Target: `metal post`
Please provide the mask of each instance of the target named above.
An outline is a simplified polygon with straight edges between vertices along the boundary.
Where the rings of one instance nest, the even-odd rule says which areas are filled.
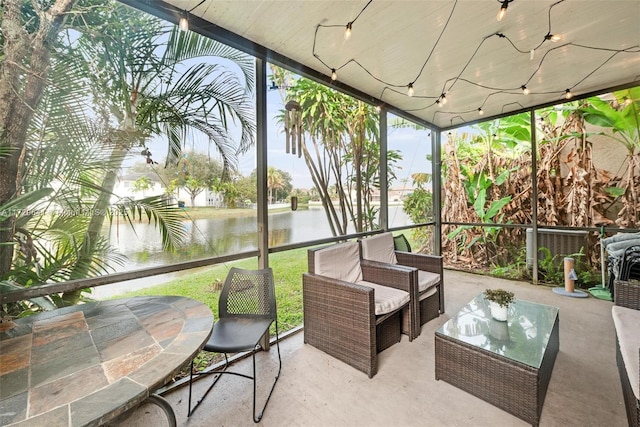
[[[380,148],[380,165],[379,169],[380,177],[380,200],[379,223],[380,229],[384,230],[388,230],[388,168],[388,158],[387,153],[388,149],[387,128],[387,110],[381,107],[380,114],[379,128]]]
[[[260,269],[269,267],[268,239],[267,163],[268,161],[267,154],[267,116],[266,93],[267,89],[266,68],[266,64],[264,60],[256,57],[256,152],[257,160],[256,164],[257,180],[257,216],[258,238],[258,264]],[[261,347],[265,350],[269,350],[269,332],[267,331],[260,341]]]
[[[535,110],[531,110],[530,113],[531,139],[531,152],[532,170],[531,168],[532,192],[531,200],[532,208],[532,244],[533,248],[532,261],[532,280],[533,284],[538,284],[538,229],[537,225],[538,221],[537,214],[538,199],[537,188],[537,154],[536,131],[536,119]],[[525,231],[525,239],[526,237],[526,229]]]
[[[441,198],[442,192],[442,178],[441,180],[442,164],[441,135],[440,131],[431,130],[432,159],[433,201],[434,230],[433,237],[433,244],[434,254],[438,255],[442,255],[442,229],[441,206],[442,202]]]

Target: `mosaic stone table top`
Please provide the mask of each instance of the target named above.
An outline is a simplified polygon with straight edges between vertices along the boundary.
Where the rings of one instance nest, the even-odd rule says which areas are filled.
[[[0,333],[0,424],[64,426],[100,425],[144,401],[149,394],[166,384],[176,373],[196,355],[208,339],[213,325],[213,315],[207,306],[190,298],[170,297],[139,297],[86,304],[69,307],[17,320],[14,328]]]

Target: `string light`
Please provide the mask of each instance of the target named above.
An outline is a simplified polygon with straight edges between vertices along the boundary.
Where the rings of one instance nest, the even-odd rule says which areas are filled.
[[[333,81],[337,80],[338,76],[337,75],[336,69],[335,68],[331,70],[331,80]]]
[[[508,4],[514,0],[507,0],[501,1],[503,0],[497,0],[501,3],[501,7],[497,15],[497,21],[500,21],[506,16],[507,12]]]
[[[207,0],[202,0],[192,8],[188,10],[184,10],[179,20],[178,26],[181,31],[189,31],[189,17],[190,13],[205,2]]]
[[[532,61],[536,55],[536,51],[548,40],[554,42],[562,40],[562,35],[552,33],[551,13],[553,8],[567,0],[560,0],[550,5],[548,10],[549,26],[548,31],[537,46],[521,50],[503,33],[494,33],[484,37],[458,75],[446,80],[440,96],[426,95],[415,96],[414,85],[421,76],[424,69],[428,63],[446,29],[449,21],[453,15],[458,1],[454,2],[449,18],[443,27],[441,33],[415,79],[406,85],[399,84],[383,80],[363,66],[356,58],[352,58],[335,68],[324,62],[316,50],[316,43],[319,36],[318,32],[319,28],[339,27],[344,30],[345,39],[348,39],[347,32],[352,31],[354,23],[373,1],[369,0],[366,5],[355,18],[346,24],[336,25],[317,25],[313,45],[313,56],[321,62],[331,72],[332,80],[334,80],[334,72],[350,64],[359,66],[364,72],[384,86],[378,99],[382,100],[385,90],[402,95],[402,87],[407,89],[406,95],[410,97],[435,100],[422,107],[404,110],[408,112],[424,110],[435,106],[442,107],[447,101],[446,95],[459,80],[474,86],[494,91],[488,94],[487,99],[493,95],[502,94],[513,94],[519,87],[489,87],[463,78],[463,74],[483,45],[485,41],[495,36],[505,39],[518,53],[527,54]],[[546,50],[541,56],[538,66],[520,88],[523,94],[527,95],[531,93],[527,85],[543,67],[549,55],[557,49],[566,49],[570,47],[613,52],[613,54],[600,65],[572,86],[576,87],[606,64],[616,55],[622,53],[640,53],[640,46],[633,46],[622,49],[617,49],[582,45],[570,42]],[[433,115],[442,114],[449,115],[475,113],[482,116],[485,110],[481,107],[459,112],[435,110]],[[505,17],[507,7],[513,0],[497,0],[501,6],[501,19]],[[563,94],[567,100],[574,96],[568,88]],[[558,89],[547,92],[535,92],[541,94],[559,93]],[[519,106],[524,109],[519,103],[513,102]],[[502,110],[504,113],[505,105]]]
[[[559,34],[555,34],[547,33],[549,34],[545,35],[545,40],[549,40],[553,42],[557,42],[561,40],[562,40],[562,36]]]
[[[344,39],[347,40],[349,40],[351,36],[352,30],[352,22],[348,22],[350,23],[347,23],[344,35]]]
[[[180,30],[185,32],[189,30],[188,12],[185,10],[181,16],[179,20],[179,25],[178,25]]]

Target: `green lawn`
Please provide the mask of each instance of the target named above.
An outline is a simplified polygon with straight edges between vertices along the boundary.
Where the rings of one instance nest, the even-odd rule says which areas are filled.
[[[273,269],[276,291],[278,314],[279,331],[283,332],[294,328],[302,324],[303,319],[302,296],[302,274],[307,271],[307,248],[293,250],[270,255],[270,265]],[[140,295],[175,295],[189,297],[208,304],[217,319],[219,292],[230,268],[234,266],[247,269],[257,269],[257,259],[247,259],[214,266],[204,271],[200,271],[151,288],[134,291],[118,296],[118,298]]]

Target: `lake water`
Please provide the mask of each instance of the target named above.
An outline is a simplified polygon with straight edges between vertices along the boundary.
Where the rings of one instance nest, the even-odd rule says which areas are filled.
[[[127,271],[207,257],[227,255],[257,249],[257,224],[255,216],[240,216],[240,217],[185,220],[182,225],[188,237],[186,247],[175,253],[163,251],[161,238],[158,231],[153,224],[142,223],[134,225],[133,230],[129,224],[113,224],[107,231],[110,244],[126,257],[125,264],[117,268],[118,272]],[[324,238],[332,236],[324,211],[320,206],[311,208],[269,214],[269,246],[272,247]],[[172,273],[94,288],[92,296],[99,299],[129,291],[163,283],[181,275],[194,272],[190,271]],[[410,220],[399,204],[389,207],[389,224],[395,227],[411,224]]]

